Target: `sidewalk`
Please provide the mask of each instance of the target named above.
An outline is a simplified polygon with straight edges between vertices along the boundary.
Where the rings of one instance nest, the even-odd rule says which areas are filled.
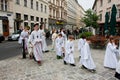
[[[58,60],[57,61],[55,52],[52,52],[44,53],[44,60],[42,66],[38,66],[38,64],[32,59],[31,61],[29,58],[25,59],[21,59],[21,55],[8,59],[0,61],[0,80],[117,80],[114,77],[115,70],[111,70],[103,67],[104,54],[105,50],[99,50],[91,49],[92,55],[93,58],[97,68],[96,69],[97,72],[95,73],[88,72],[87,70],[84,70],[80,68],[78,56],[79,54],[77,48],[77,41],[75,41],[75,55],[76,67],[73,67],[69,65],[65,65],[63,64],[63,60]],[[51,46],[47,46],[49,47],[50,50],[51,48]]]

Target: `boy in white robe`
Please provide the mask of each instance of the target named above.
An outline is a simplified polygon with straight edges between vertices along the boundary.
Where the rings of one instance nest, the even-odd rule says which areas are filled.
[[[96,67],[92,58],[89,44],[90,42],[90,40],[88,39],[86,39],[85,43],[81,49],[83,50],[82,54],[81,55],[80,64],[82,64],[82,68],[84,68],[90,71],[91,72],[95,72],[96,70],[95,69]]]
[[[33,46],[33,54],[35,58],[35,59],[38,63],[40,66],[41,64],[43,52],[42,54],[42,41],[41,36],[39,30],[39,26],[40,25],[36,24],[34,26],[34,31],[31,33],[30,38],[31,42]]]
[[[78,50],[80,53],[81,54],[82,54],[82,49],[81,49],[85,43],[85,40],[86,42],[85,36],[83,36],[79,39],[78,44]],[[79,55],[79,59],[81,56],[81,55]]]
[[[21,31],[20,37],[18,43],[21,44],[23,43],[23,39],[24,41],[25,45],[24,43],[25,52],[27,52],[27,45],[28,41],[27,43],[29,35],[29,33],[28,28],[26,26],[22,32]]]
[[[68,63],[72,66],[76,66],[75,63],[74,56],[73,52],[74,54],[74,42],[73,44],[74,37],[71,35],[70,34],[68,41],[66,42],[65,49],[65,53],[64,64],[66,65]]]
[[[114,39],[111,37],[110,36],[110,40],[107,45],[105,54],[104,63],[104,67],[111,68],[112,69],[116,69],[116,66],[118,62],[118,60],[116,56],[116,53],[118,53],[117,47],[114,43]]]
[[[58,34],[58,36],[55,41],[56,52],[57,58],[58,59],[62,59],[63,54],[64,50],[64,40],[62,36],[62,34]]]
[[[47,46],[46,39],[45,35],[46,35],[44,31],[44,26],[42,25],[40,25],[40,27],[39,31],[42,37],[42,51],[44,52],[48,52],[48,47]]]

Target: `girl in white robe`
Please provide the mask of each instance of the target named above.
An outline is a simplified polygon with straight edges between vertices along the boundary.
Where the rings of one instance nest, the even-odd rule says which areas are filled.
[[[114,42],[113,38],[110,38],[110,40],[107,45],[105,54],[104,63],[104,67],[111,68],[112,69],[116,69],[116,66],[118,62],[118,61],[116,56],[117,50],[118,52],[117,47],[114,43]]]
[[[82,64],[82,67],[92,72],[95,72],[95,69],[96,67],[92,58],[89,44],[90,42],[90,40],[88,39],[86,39],[85,43],[81,49],[83,50],[81,51],[83,51],[81,55],[80,64]]]
[[[73,43],[74,37],[71,35],[70,34],[68,41],[66,42],[65,49],[65,53],[64,64],[70,63],[71,66],[75,66],[74,53],[73,55],[74,51],[74,41]]]
[[[32,37],[30,39],[32,43],[33,47],[33,52],[35,59],[38,63],[40,65],[41,65],[42,57],[43,56],[42,49],[42,39],[39,31],[39,27],[38,26],[40,25],[36,24],[34,26],[34,31],[32,32],[30,37]]]
[[[40,27],[39,31],[42,37],[42,50],[43,52],[47,52],[48,50],[47,44],[46,43],[46,39],[45,35],[46,35],[44,31],[44,26],[42,25],[40,25]]]
[[[64,40],[62,36],[62,34],[58,34],[58,36],[55,41],[56,52],[57,58],[57,59],[61,59],[63,55],[64,49]]]

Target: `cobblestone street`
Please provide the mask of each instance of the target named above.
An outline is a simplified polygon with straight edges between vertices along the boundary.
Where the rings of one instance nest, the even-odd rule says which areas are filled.
[[[0,61],[0,80],[117,80],[114,77],[115,70],[111,70],[103,67],[103,63],[105,50],[103,48],[102,50],[98,49],[91,49],[92,55],[93,58],[97,68],[96,69],[96,73],[92,73],[86,70],[79,68],[82,66],[79,63],[79,54],[77,48],[77,41],[75,41],[75,57],[76,65],[77,66],[73,67],[69,65],[65,65],[64,66],[62,58],[61,60],[58,60],[57,61],[55,52],[52,52],[44,53],[44,60],[42,66],[38,66],[38,64],[32,59],[31,61],[29,58],[25,59],[21,59],[21,54],[18,56],[4,60]],[[49,47],[50,50],[51,48],[51,46],[47,46]],[[8,53],[9,55],[9,52]]]

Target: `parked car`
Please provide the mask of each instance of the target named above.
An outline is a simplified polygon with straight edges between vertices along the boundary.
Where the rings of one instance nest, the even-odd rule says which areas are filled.
[[[5,40],[4,36],[1,34],[0,35],[0,43]]]
[[[8,40],[11,41],[16,40],[17,42],[18,38],[19,40],[20,34],[19,32],[14,32],[16,33],[12,33],[9,37],[8,35]]]

